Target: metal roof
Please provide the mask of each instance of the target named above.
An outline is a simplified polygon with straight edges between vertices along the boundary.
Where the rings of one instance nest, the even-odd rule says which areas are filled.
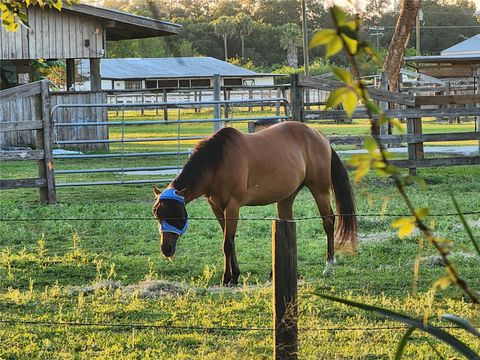
[[[421,63],[436,62],[448,63],[461,62],[480,62],[480,54],[475,54],[471,55],[450,55],[446,56],[442,55],[428,56],[417,56],[405,57],[405,61]]]
[[[181,25],[168,22],[131,14],[115,10],[83,4],[75,3],[63,7],[62,11],[79,14],[99,19],[104,25],[106,32],[106,40],[112,41],[130,39],[154,37],[178,34],[182,27]]]
[[[461,42],[442,51],[441,55],[451,56],[449,55],[475,55],[480,56],[480,33],[474,36]]]
[[[212,57],[179,57],[177,58],[130,58],[108,59],[101,59],[100,69],[102,79],[144,79],[175,78],[194,78],[192,77],[211,78],[214,74],[219,74],[224,77],[248,77],[271,76],[278,76],[278,74],[267,74],[257,73]],[[89,72],[89,61],[82,61],[82,70]]]

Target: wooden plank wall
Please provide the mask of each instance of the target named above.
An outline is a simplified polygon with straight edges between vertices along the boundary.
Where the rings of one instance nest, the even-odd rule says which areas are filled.
[[[29,97],[11,100],[0,103],[0,122],[6,122],[10,123],[22,121],[41,120],[41,106],[40,95],[35,95]],[[53,142],[55,146],[57,140],[83,140],[108,139],[108,126],[80,126],[78,127],[55,128]],[[107,108],[73,108],[67,109],[63,108],[55,111],[53,118],[54,122],[90,122],[107,121]],[[106,93],[94,92],[96,93],[55,93],[51,94],[51,107],[58,104],[81,104],[106,103]],[[0,132],[0,147],[4,148],[9,147],[36,147],[36,131],[32,130],[20,131]],[[108,144],[86,144],[82,145],[62,145],[61,148],[69,148],[81,150],[104,150],[108,149]]]
[[[107,121],[108,117],[106,108],[93,108],[81,107],[79,108],[60,108],[53,112],[53,119],[54,124],[58,122],[64,123],[81,122],[100,122]],[[109,139],[108,126],[73,126],[71,127],[54,127],[54,142],[65,140],[88,140]],[[58,104],[106,104],[108,94],[100,92],[70,93],[59,93],[51,93],[51,104],[52,108]],[[108,150],[108,144],[84,144],[80,145],[60,145],[63,148],[82,150]]]
[[[0,123],[11,123],[24,121],[41,120],[41,102],[40,95],[35,95],[24,98],[20,98],[8,101],[4,101],[0,103]],[[0,132],[0,148],[13,147],[35,147],[36,139],[36,131],[32,130],[28,130],[26,131],[22,131]]]
[[[25,59],[35,59],[98,58],[103,57],[102,52],[104,48],[103,39],[103,27],[101,23],[85,16],[71,14],[64,11],[60,12],[46,8],[45,10],[35,7],[28,9],[29,23],[30,29],[23,26],[16,32],[7,32],[4,27],[0,27],[0,54],[2,60]],[[87,39],[91,42],[88,47],[84,46]]]

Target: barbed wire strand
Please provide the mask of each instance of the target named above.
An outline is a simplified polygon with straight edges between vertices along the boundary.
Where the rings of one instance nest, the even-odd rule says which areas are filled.
[[[61,218],[0,218],[0,222],[21,222],[44,221],[127,221],[148,221],[156,219],[152,216],[148,217],[87,217],[81,218],[77,217]],[[239,217],[237,218],[222,218],[219,220],[257,221],[269,221],[278,220],[278,217]],[[355,214],[353,216],[358,217],[411,217],[411,214],[404,213],[398,214],[387,213],[383,214],[375,214],[367,213],[365,214]],[[307,221],[318,220],[323,218],[345,216],[352,216],[351,214],[332,214],[334,215],[321,216],[299,217],[294,219],[294,221]],[[189,220],[200,221],[218,221],[217,217],[198,217],[194,216],[189,218]],[[458,213],[445,213],[441,214],[429,214],[430,217],[449,217],[458,216]],[[480,211],[471,211],[469,212],[463,212],[463,215],[480,215]],[[168,220],[180,220],[185,218],[168,218]]]
[[[186,331],[190,332],[194,331],[211,332],[248,332],[252,331],[261,332],[273,332],[274,328],[250,327],[214,327],[192,326],[178,326],[155,324],[129,323],[107,323],[85,322],[53,321],[31,320],[5,319],[1,319],[0,324],[16,326],[20,325],[35,326],[49,326],[82,327],[111,328],[121,328],[152,329],[176,331]],[[344,331],[380,331],[401,330],[408,329],[408,326],[399,325],[395,326],[363,327],[330,327],[308,328],[298,328],[299,332],[312,332],[331,331],[335,332]],[[458,326],[435,326],[441,329],[462,329]]]

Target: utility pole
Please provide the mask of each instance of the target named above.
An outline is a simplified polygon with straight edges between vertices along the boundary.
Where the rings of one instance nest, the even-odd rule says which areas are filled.
[[[309,62],[308,45],[307,26],[307,22],[306,7],[305,0],[301,0],[302,12],[302,28],[303,46],[304,68],[304,72],[305,76],[309,76],[310,73],[309,68]],[[309,90],[307,87],[305,94],[306,96],[305,100],[308,104],[310,101]]]
[[[416,21],[416,54],[417,56],[421,56],[421,23],[423,20],[423,12],[421,8],[420,8],[417,14]]]
[[[304,72],[307,77],[309,74],[309,61],[308,46],[307,25],[306,7],[305,0],[301,0],[302,12],[302,23],[303,41],[303,45],[304,67]]]

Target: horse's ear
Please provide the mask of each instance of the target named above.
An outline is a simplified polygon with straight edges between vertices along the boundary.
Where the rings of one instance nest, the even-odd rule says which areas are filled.
[[[176,191],[178,195],[185,197],[186,192],[186,188],[182,188],[184,189],[178,190]]]
[[[152,188],[155,195],[157,197],[161,194],[161,190],[157,188],[154,184]]]

